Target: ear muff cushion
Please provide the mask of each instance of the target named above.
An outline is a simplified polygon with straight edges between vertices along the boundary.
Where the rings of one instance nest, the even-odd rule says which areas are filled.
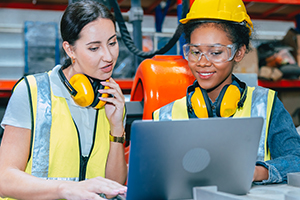
[[[95,98],[92,104],[90,105],[93,107],[97,109],[98,109],[104,106],[106,102],[104,101],[99,100],[99,97],[103,97],[105,98],[109,96],[109,95],[105,93],[103,94],[99,93],[98,90],[101,89],[109,89],[109,87],[107,86],[104,87],[100,82],[96,83],[95,81],[93,84],[94,91],[95,97]],[[108,80],[105,81],[108,82]]]
[[[229,117],[233,115],[236,111],[237,107],[241,97],[241,93],[238,87],[234,85],[228,85],[223,88],[220,94],[220,96],[217,105],[217,115],[220,117]]]
[[[91,105],[94,100],[94,91],[90,81],[84,74],[75,74],[74,77],[73,75],[69,81],[69,82],[72,86],[77,92],[77,93],[73,98],[76,104],[80,105],[78,106],[86,107]]]
[[[96,106],[93,107],[97,109],[98,109],[104,106],[106,103],[105,101],[100,100]],[[98,95],[105,98],[109,96],[109,95],[105,93],[105,94]],[[104,89],[109,89],[109,87],[107,86],[105,86]]]
[[[98,91],[99,89],[103,89],[104,87],[100,82],[99,80],[92,79],[92,84],[94,95],[94,99],[91,105],[89,106],[94,107],[99,103],[99,100],[100,102],[99,98],[101,95]]]
[[[191,98],[191,104],[195,114],[198,118],[207,118],[210,116],[211,112],[211,107],[209,102],[207,98],[207,93],[200,88],[201,87],[196,87],[194,93]]]

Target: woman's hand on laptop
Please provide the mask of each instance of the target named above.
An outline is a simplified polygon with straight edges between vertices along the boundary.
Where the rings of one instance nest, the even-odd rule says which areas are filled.
[[[267,170],[265,167],[261,166],[255,166],[254,176],[253,177],[253,181],[258,182],[263,180],[267,180],[269,176],[268,168]]]
[[[101,177],[98,177],[87,180],[78,182],[75,182],[67,181],[60,185],[59,190],[59,192],[64,199],[95,199],[100,200],[104,199],[98,195],[102,193],[108,196],[116,196],[119,194],[125,194],[127,191],[127,187],[120,184],[114,181]]]

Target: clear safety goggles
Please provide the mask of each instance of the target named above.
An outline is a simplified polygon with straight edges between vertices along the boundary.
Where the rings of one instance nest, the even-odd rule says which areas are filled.
[[[203,54],[209,62],[216,63],[221,63],[225,62],[230,61],[232,60],[237,50],[237,46],[236,44],[232,44],[225,46],[226,45],[216,44],[187,44],[183,45],[183,50],[185,59],[191,62],[197,62],[201,60],[202,56]]]

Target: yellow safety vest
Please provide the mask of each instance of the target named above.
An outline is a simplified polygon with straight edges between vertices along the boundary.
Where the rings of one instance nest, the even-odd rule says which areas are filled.
[[[49,78],[50,72],[26,76],[25,80],[28,85],[32,117],[32,137],[30,158],[24,171],[37,177],[49,180],[63,180],[78,181],[81,179],[90,179],[98,176],[105,177],[105,172],[107,159],[110,147],[109,136],[109,132],[110,128],[108,120],[106,116],[104,107],[98,110],[95,119],[94,134],[92,148],[89,156],[85,159],[81,159],[81,152],[79,134],[70,112],[65,98],[60,97],[53,95],[50,86]],[[7,200],[12,198],[3,198]]]
[[[268,134],[271,114],[274,102],[276,96],[276,92],[272,90],[266,88],[258,87],[249,87],[248,85],[247,92],[247,96],[244,103],[243,107],[239,108],[233,116],[234,117],[263,117],[265,122],[263,126],[262,135],[259,146],[258,155],[258,160],[262,160],[266,161],[271,159],[270,152],[268,148],[267,141]],[[153,112],[153,120],[180,120],[189,119],[187,106],[186,102],[186,96],[182,98],[168,104]]]
[[[61,180],[69,180],[78,181],[80,178],[80,173],[85,168],[79,169],[82,164],[79,134],[70,112],[65,98],[60,97],[53,95],[50,87],[49,76],[45,73],[28,76],[27,80],[30,87],[30,92],[33,115],[33,135],[31,155],[25,171],[33,175],[41,178]],[[81,175],[84,179],[88,179],[100,176],[104,178],[107,158],[110,146],[109,137],[109,132],[110,128],[109,123],[106,117],[104,108],[97,110],[96,116],[93,143],[86,167],[86,173]]]

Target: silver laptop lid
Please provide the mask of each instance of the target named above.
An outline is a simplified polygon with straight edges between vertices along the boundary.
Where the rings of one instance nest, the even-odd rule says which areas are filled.
[[[192,199],[192,188],[196,186],[209,186],[213,185],[217,186],[219,191],[235,194],[245,194],[250,190],[254,171],[260,137],[263,124],[263,118],[258,117],[256,118],[219,118],[197,119],[170,121],[165,121],[137,120],[132,123],[131,132],[131,143],[129,161],[128,185],[127,200],[189,199]]]

